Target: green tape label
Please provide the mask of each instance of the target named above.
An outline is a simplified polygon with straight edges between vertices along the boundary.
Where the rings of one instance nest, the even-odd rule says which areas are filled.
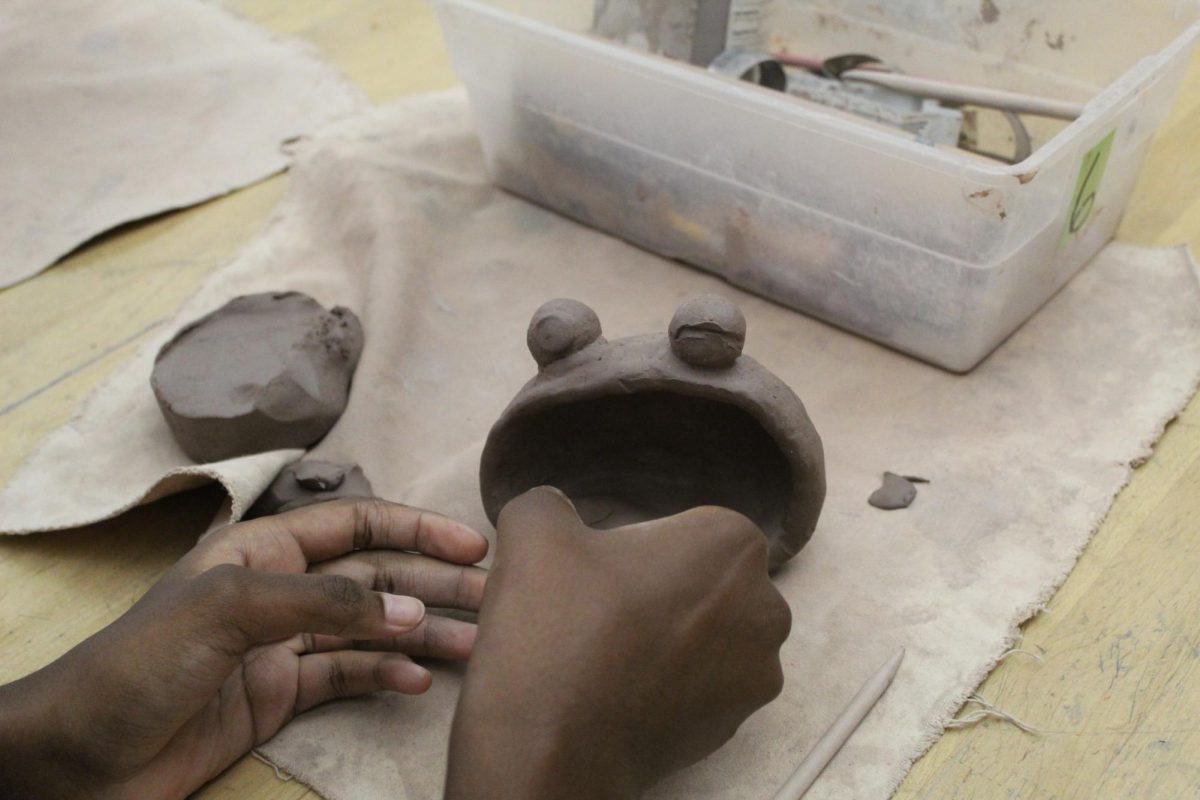
[[[1063,236],[1064,241],[1080,233],[1092,217],[1096,200],[1096,196],[1104,175],[1116,132],[1115,128],[1099,143],[1084,155],[1071,203]]]

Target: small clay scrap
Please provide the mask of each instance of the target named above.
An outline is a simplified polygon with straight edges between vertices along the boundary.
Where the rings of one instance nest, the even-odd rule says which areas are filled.
[[[294,463],[284,468],[253,505],[246,515],[248,519],[278,514],[305,506],[348,497],[370,497],[374,495],[372,487],[361,468],[355,464],[340,464],[315,460]]]
[[[902,476],[889,472],[884,472],[882,486],[871,495],[868,501],[871,506],[884,510],[895,510],[908,508],[916,498],[917,492],[916,484],[928,484],[928,480],[922,478],[909,476]]]
[[[153,391],[174,437],[186,454],[197,462],[214,462],[271,450],[309,447],[325,436],[346,409],[351,381],[364,345],[362,325],[350,310],[338,307],[329,312],[313,299],[296,291],[241,296],[182,329],[158,354],[151,379]]]
[[[699,296],[682,304],[666,332],[606,342],[595,312],[579,301],[550,300],[534,314],[527,333],[527,343],[540,373],[521,390],[491,430],[481,460],[480,485],[485,508],[494,524],[506,503],[533,487],[551,485],[565,492],[589,527],[605,529],[665,517],[705,504],[736,509],[758,525],[770,542],[769,565],[773,571],[797,553],[811,537],[826,494],[822,443],[799,398],[778,378],[743,352],[747,323],[737,307],[720,296]]]

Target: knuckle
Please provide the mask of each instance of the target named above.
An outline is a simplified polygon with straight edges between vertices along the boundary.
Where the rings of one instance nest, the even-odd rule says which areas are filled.
[[[479,602],[470,573],[466,567],[458,568],[455,587],[453,591],[454,601],[454,607],[461,609],[478,609]]]
[[[768,635],[771,641],[777,645],[782,645],[790,635],[793,622],[793,616],[790,606],[778,591],[772,587],[772,598],[768,605],[767,621],[766,625]]]
[[[749,550],[766,552],[766,538],[759,527],[744,514],[727,508],[713,508],[713,514],[712,527],[721,540],[737,550]]]
[[[748,534],[743,544],[743,552],[756,563],[761,562],[764,568],[764,573],[769,557],[769,541],[766,535],[755,526]]]
[[[398,560],[391,554],[384,551],[378,551],[369,557],[369,565],[373,578],[371,584],[372,590],[394,594],[405,594],[404,588],[409,585],[409,568],[407,560]]]
[[[345,697],[348,693],[348,678],[341,662],[335,658],[330,658],[326,676],[330,692],[333,697]]]
[[[421,509],[415,509],[417,514],[414,526],[415,530],[413,543],[415,548],[418,552],[424,552],[428,549],[429,531],[427,524],[427,512]]]
[[[754,564],[756,568],[761,563],[765,576],[769,553],[769,540],[760,527],[741,513],[727,509],[718,509],[711,526],[716,545],[722,552],[728,554],[732,560],[744,565]]]
[[[386,687],[388,682],[384,667],[387,661],[381,658],[376,661],[372,667],[371,672],[371,677],[372,683],[375,687],[380,688]]]
[[[784,673],[780,659],[774,658],[767,670],[762,685],[762,705],[772,702],[782,693],[785,683]]]
[[[370,550],[381,540],[381,535],[385,527],[391,504],[378,498],[354,498],[341,501],[352,507],[353,533],[352,545],[354,550]]]
[[[323,577],[320,585],[324,600],[336,609],[349,611],[356,610],[361,606],[365,597],[365,591],[361,586],[349,577],[342,575],[329,575]]]

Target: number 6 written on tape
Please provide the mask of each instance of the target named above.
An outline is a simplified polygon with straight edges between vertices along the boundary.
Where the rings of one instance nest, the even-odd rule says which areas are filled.
[[[1095,206],[1096,196],[1104,175],[1116,132],[1113,130],[1100,142],[1084,155],[1068,214],[1066,227],[1062,236],[1064,241],[1080,232],[1091,218]]]

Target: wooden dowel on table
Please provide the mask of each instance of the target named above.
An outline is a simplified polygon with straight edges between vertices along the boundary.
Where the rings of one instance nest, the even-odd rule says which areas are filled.
[[[857,693],[846,708],[808,754],[776,796],[774,800],[800,800],[847,741],[891,684],[903,660],[905,652],[903,648],[878,670]]]

